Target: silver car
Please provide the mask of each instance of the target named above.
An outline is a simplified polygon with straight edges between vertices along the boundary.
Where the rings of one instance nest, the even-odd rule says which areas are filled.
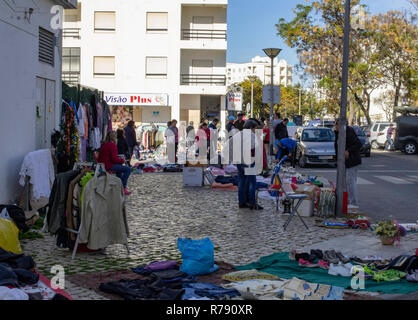
[[[298,161],[300,167],[303,168],[310,164],[323,164],[336,166],[336,156],[334,144],[335,138],[334,132],[330,128],[320,127],[309,127],[307,128],[301,128],[297,130],[296,137],[298,144],[296,154],[296,158]]]

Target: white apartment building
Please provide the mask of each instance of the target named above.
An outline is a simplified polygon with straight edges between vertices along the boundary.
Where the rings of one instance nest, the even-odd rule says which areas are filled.
[[[104,91],[105,99],[113,111],[122,106],[128,109],[136,123],[147,124],[164,124],[173,118],[187,123],[193,121],[196,126],[203,117],[213,118],[218,117],[225,124],[227,24],[227,0],[126,0],[122,1],[106,0],[80,0],[77,10],[66,10],[64,18],[63,69],[63,79],[69,82],[78,83]]]
[[[14,203],[23,190],[18,183],[20,170],[25,154],[40,149],[49,148],[51,144],[51,134],[54,129],[58,129],[61,110],[61,40],[62,30],[50,22],[60,20],[56,10],[51,10],[57,5],[67,8],[76,8],[77,0],[1,0],[0,5],[0,37],[1,41],[0,56],[0,109],[2,113],[0,120],[0,143],[1,147],[0,166],[0,203]]]
[[[249,76],[257,76],[261,80],[264,85],[271,84],[271,58],[256,56],[248,63],[227,63],[227,86],[247,80]],[[287,86],[292,85],[292,66],[282,59],[279,61],[277,57],[273,60],[274,78],[274,85],[280,85]]]

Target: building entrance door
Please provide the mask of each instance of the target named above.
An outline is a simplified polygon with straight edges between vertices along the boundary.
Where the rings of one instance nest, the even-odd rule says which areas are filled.
[[[36,81],[36,127],[35,133],[36,131],[36,149],[50,148],[51,144],[50,138],[53,131],[55,127],[55,81],[54,81],[38,77],[37,76]]]

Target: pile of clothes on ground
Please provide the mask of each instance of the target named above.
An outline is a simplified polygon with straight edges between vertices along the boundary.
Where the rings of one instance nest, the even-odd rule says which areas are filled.
[[[133,167],[133,174],[151,173],[158,172],[182,172],[183,170],[183,165],[177,164],[170,164],[162,165],[158,164],[142,163],[136,163]]]
[[[127,300],[244,300],[248,299],[267,300],[343,300],[344,289],[336,286],[312,283],[296,278],[285,280],[271,274],[254,270],[229,272],[220,276],[221,280],[226,283],[217,284],[206,282],[199,282],[198,277],[189,275],[179,270],[178,261],[160,261],[144,266],[132,269],[141,278],[130,280],[124,279],[100,284],[99,289],[104,292],[117,295]]]
[[[370,292],[376,292],[396,294],[397,293],[406,294],[413,292],[418,291],[418,251],[411,255],[404,255],[398,256],[392,259],[383,259],[382,257],[370,256],[361,258],[354,256],[347,256],[333,250],[327,250],[313,249],[308,252],[300,252],[293,250],[289,253],[283,252],[260,258],[259,261],[243,266],[234,267],[239,270],[250,270],[255,269],[262,272],[266,272],[284,278],[296,277],[302,280],[341,287],[345,289],[356,289],[351,287],[352,283],[351,281],[354,276],[363,277],[365,281],[365,288],[361,289]]]
[[[68,300],[72,298],[62,290],[53,290],[48,279],[41,274],[35,271],[35,263],[31,256],[27,256],[22,254],[16,254],[0,248],[0,300]]]
[[[341,253],[334,250],[327,250],[323,251],[319,249],[312,249],[310,253],[291,251],[288,258],[298,261],[299,266],[311,268],[317,267],[328,270],[328,274],[336,276],[351,277],[363,271],[366,279],[371,279],[377,281],[392,281],[404,279],[410,282],[418,283],[418,259],[417,255],[404,255],[398,256],[392,259],[387,259],[377,256],[369,256],[362,258],[354,256],[346,256]]]
[[[205,173],[206,180],[208,184],[210,184],[212,189],[216,189],[237,191],[239,179],[238,178],[238,171],[236,165],[227,165],[222,168],[212,166],[207,169]],[[261,176],[257,176],[257,189],[265,189],[269,187],[269,179]]]

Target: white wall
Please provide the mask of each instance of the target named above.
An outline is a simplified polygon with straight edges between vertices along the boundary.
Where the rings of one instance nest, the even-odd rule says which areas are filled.
[[[58,48],[55,48],[55,68],[38,61],[38,30],[40,26],[60,36],[60,31],[51,29],[50,23],[52,16],[49,11],[55,3],[49,0],[39,0],[35,2],[38,7],[34,11],[29,22],[24,19],[24,13],[16,13],[7,6],[4,1],[0,1],[0,38],[2,42],[0,52],[0,97],[0,109],[3,115],[0,119],[0,143],[1,147],[0,168],[0,203],[13,202],[20,196],[23,189],[18,184],[18,175],[24,156],[28,153],[35,150],[36,142],[35,126],[36,116],[36,76],[56,81],[55,96],[55,125],[58,129],[61,106],[60,102],[61,96],[61,84],[60,80],[61,60]]]

